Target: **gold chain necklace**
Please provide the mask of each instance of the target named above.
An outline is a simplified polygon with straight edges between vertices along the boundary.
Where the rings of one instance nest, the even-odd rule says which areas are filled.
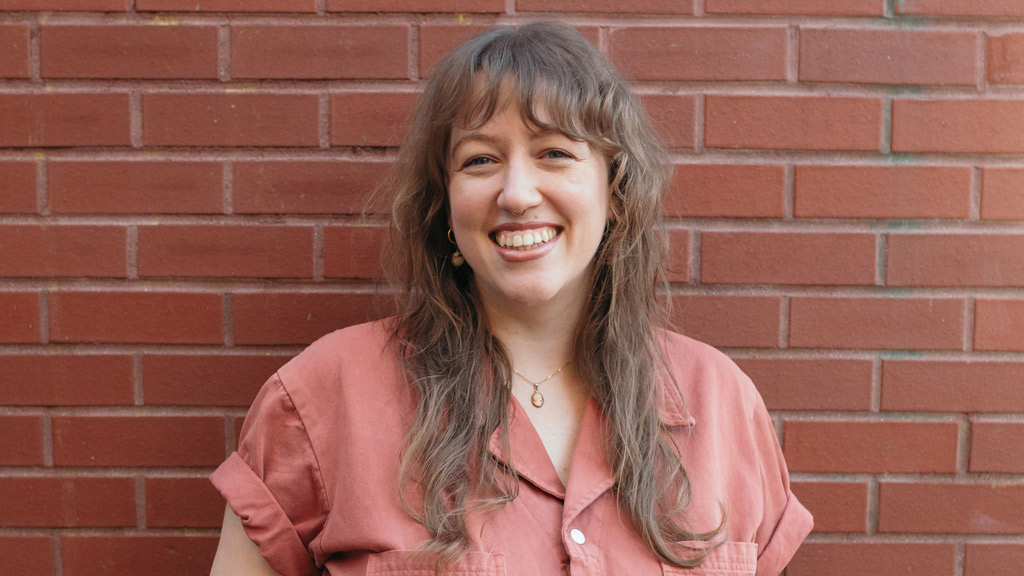
[[[570,359],[569,361],[557,370],[538,382],[535,382],[527,378],[517,370],[513,369],[514,373],[534,387],[534,392],[531,398],[531,403],[537,408],[543,407],[544,402],[544,398],[539,390],[539,386],[552,378],[558,374],[574,360]]]

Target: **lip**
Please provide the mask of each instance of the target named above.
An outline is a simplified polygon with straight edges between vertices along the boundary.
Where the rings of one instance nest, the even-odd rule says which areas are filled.
[[[532,222],[518,223],[504,223],[492,228],[489,234],[493,238],[497,232],[511,232],[531,230],[543,228],[555,228],[560,234],[562,230],[562,227],[551,223],[536,221]]]
[[[525,262],[541,258],[553,250],[562,237],[563,227],[537,222],[530,223],[520,224],[509,223],[496,226],[489,234],[492,245],[503,260],[512,263]],[[503,247],[496,243],[495,237],[498,232],[510,232],[531,230],[543,228],[554,228],[558,234],[550,240],[534,248],[527,250],[521,250]]]

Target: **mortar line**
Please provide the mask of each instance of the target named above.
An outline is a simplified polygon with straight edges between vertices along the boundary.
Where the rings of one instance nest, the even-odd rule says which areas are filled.
[[[224,346],[229,348],[234,346],[233,323],[233,303],[231,293],[224,293],[222,301],[223,315],[223,328]]]
[[[134,394],[134,401],[136,406],[140,406],[144,405],[144,387],[143,378],[144,374],[143,357],[143,353],[137,352],[132,355],[133,359],[133,372]]]
[[[779,349],[789,349],[789,327],[790,305],[791,301],[789,295],[783,295],[780,300],[780,314],[779,345]]]
[[[53,430],[52,421],[52,416],[49,409],[45,409],[42,414],[43,453],[45,467],[54,467],[54,462]]]
[[[139,278],[138,265],[139,239],[139,231],[137,225],[131,225],[126,228],[126,256],[127,266],[126,275],[128,280],[136,280]]]
[[[143,530],[146,526],[145,495],[145,483],[143,473],[140,472],[135,475],[135,491],[136,503],[137,523],[136,527]]]
[[[876,357],[872,361],[871,404],[870,412],[878,414],[881,410],[881,406],[882,372],[882,366],[883,362],[880,357]]]
[[[795,217],[795,166],[791,163],[787,163],[784,168],[784,220],[793,220]]]
[[[884,96],[883,101],[882,130],[881,137],[882,139],[881,154],[892,154],[892,135],[893,113],[893,98],[890,96]]]
[[[50,214],[48,192],[48,166],[45,152],[43,152],[41,158],[36,161],[36,186],[37,208],[37,213],[44,216]]]
[[[55,567],[56,569],[55,576],[63,576],[62,555],[62,536],[59,532],[54,535],[54,549]]]
[[[976,298],[972,296],[967,296],[965,301],[963,321],[964,325],[964,331],[963,350],[966,352],[974,352],[974,347],[973,345],[975,334]]]
[[[969,471],[970,453],[972,433],[972,422],[969,416],[965,414],[961,418],[960,431],[958,437],[957,472],[958,475],[966,475]]]
[[[321,15],[327,15],[327,0],[316,0],[316,14]]]
[[[134,89],[129,92],[130,136],[130,144],[132,148],[138,149],[143,147],[144,143],[142,108],[142,94],[137,90]]]
[[[785,70],[787,83],[795,83],[799,81],[799,30],[798,26],[794,24],[790,24],[787,29],[787,37]]]
[[[421,79],[421,73],[419,64],[420,54],[420,29],[418,23],[408,27],[408,40],[409,44],[408,59],[408,63],[409,79],[415,81]]]
[[[316,224],[313,228],[313,278],[314,281],[324,281],[325,259],[325,228],[323,224]]]
[[[218,79],[222,82],[228,82],[231,80],[230,69],[231,58],[230,53],[231,44],[230,39],[230,23],[218,25],[217,68],[218,66]]]
[[[987,55],[988,35],[986,31],[981,31],[977,36],[976,44],[977,56],[976,86],[979,93],[983,94],[988,91],[987,78]]]
[[[330,96],[329,92],[321,92],[318,98],[318,131],[319,147],[322,149],[327,149],[331,147],[330,136]]]
[[[868,482],[868,502],[867,535],[873,535],[877,533],[879,516],[880,498],[880,487],[878,477],[872,476]]]
[[[878,234],[876,244],[876,269],[875,286],[880,287],[886,287],[887,248],[888,232],[882,232]]]
[[[50,323],[49,290],[43,290],[39,292],[40,312],[39,318],[40,324],[40,328],[41,344],[50,344]]]
[[[981,218],[981,212],[983,192],[983,175],[982,168],[978,166],[973,166],[972,169],[970,185],[969,214],[968,221],[979,221]]]
[[[695,113],[694,117],[695,121],[694,147],[697,154],[703,153],[705,148],[705,125],[706,103],[706,94],[698,94],[695,98]]]
[[[701,271],[701,257],[702,231],[699,229],[692,229],[691,233],[690,252],[689,256],[690,260],[690,278],[689,283],[695,286],[700,285]]]
[[[233,173],[234,165],[233,161],[229,160],[223,163],[222,174],[222,191],[223,211],[225,215],[231,215],[234,213],[233,202]]]
[[[706,15],[706,11],[705,0],[695,0],[694,11],[694,16],[701,17]]]
[[[35,20],[30,23],[29,28],[29,77],[32,82],[42,82],[41,69],[41,26],[37,15]]]
[[[966,546],[963,541],[958,541],[956,544],[956,549],[954,571],[955,576],[964,576],[965,564],[965,550]]]

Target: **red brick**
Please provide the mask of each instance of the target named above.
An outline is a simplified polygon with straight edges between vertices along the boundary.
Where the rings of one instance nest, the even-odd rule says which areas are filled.
[[[5,0],[2,6],[4,10],[21,11],[90,11],[123,12],[128,10],[130,3],[126,0]]]
[[[1024,286],[1024,235],[972,234],[889,234],[887,241],[887,261],[886,284],[900,286]]]
[[[533,12],[605,13],[626,14],[675,14],[690,15],[694,13],[693,0],[642,0],[626,3],[615,0],[591,0],[583,3],[572,0],[516,0],[516,9],[520,11]]]
[[[144,143],[149,146],[318,146],[318,97],[314,94],[255,94],[223,93],[177,94],[144,94],[142,98],[143,110],[142,120]]]
[[[695,148],[696,104],[696,97],[692,95],[660,94],[646,94],[639,97],[650,118],[653,126],[662,143],[669,148],[684,148],[691,149]]]
[[[0,322],[0,343],[39,343],[41,339],[40,318],[40,298],[38,293],[28,292],[0,292],[0,317],[4,318],[4,322]]]
[[[678,164],[673,167],[673,177],[663,205],[663,215],[670,217],[721,217],[782,218],[785,214],[785,168],[780,165]]]
[[[136,11],[169,11],[192,12],[296,12],[309,13],[316,12],[316,0],[136,0]]]
[[[967,219],[970,215],[971,167],[907,166],[839,166],[805,165],[795,167],[795,190],[794,215],[798,217],[819,218],[951,218]]]
[[[927,298],[859,298],[793,297],[791,301],[789,324],[790,346],[800,348],[893,349],[947,349],[960,350],[963,346],[963,317],[964,301],[957,299]]]
[[[1019,448],[1024,445],[1024,423],[1014,422],[973,421],[971,428],[971,444],[968,471],[973,472],[987,472],[1019,474],[1024,472],[1024,453]]]
[[[882,481],[879,491],[879,511],[878,532],[885,533],[985,534],[1019,534],[1024,531],[1024,485],[992,481],[976,484],[927,482],[915,483],[889,482]]]
[[[1024,34],[1006,34],[998,36],[989,36],[987,43],[987,81],[991,84],[1024,84]]]
[[[331,94],[331,118],[330,139],[332,145],[349,146],[396,146],[401,142],[407,128],[408,119],[418,96],[414,93],[353,92]]]
[[[129,417],[73,416],[54,416],[52,419],[54,462],[58,466],[205,466],[218,465],[224,458],[224,427],[222,417],[179,417],[163,416]]]
[[[972,542],[966,544],[965,553],[964,576],[1015,576],[1019,574],[1020,568],[1024,563],[1024,546],[1017,544],[999,544],[977,543]]]
[[[53,213],[125,214],[133,213],[202,214],[223,212],[223,166],[216,162],[124,161],[56,161],[47,163],[48,206]]]
[[[974,85],[976,81],[976,35],[970,32],[941,32],[912,30],[826,29],[800,28],[799,80],[813,82],[954,85]]]
[[[161,477],[145,479],[146,518],[146,527],[201,527],[220,528],[224,515],[225,501],[206,477]]]
[[[38,207],[36,184],[36,165],[31,162],[0,162],[0,213],[37,213]]]
[[[875,269],[876,237],[872,234],[720,232],[703,232],[701,243],[701,284],[776,284],[809,285],[869,285],[874,283]]]
[[[901,152],[976,153],[1024,153],[1024,100],[904,100],[898,99],[893,101],[892,138],[892,150]]]
[[[44,464],[43,447],[43,425],[41,416],[0,416],[0,465],[7,466],[40,466]]]
[[[773,296],[765,297],[701,295],[685,296],[679,295],[672,298],[672,321],[686,335],[714,346],[733,347],[773,348],[779,346],[779,331],[781,299]]]
[[[233,295],[234,327],[235,343],[240,345],[253,344],[308,344],[329,332],[362,322],[388,316],[388,296],[364,293],[244,293]]]
[[[470,13],[501,13],[505,11],[505,2],[501,0],[361,0],[357,2],[350,0],[327,0],[327,12],[447,12]]]
[[[902,422],[820,421],[787,420],[784,425],[784,453],[791,472],[871,473],[956,473],[960,422]]]
[[[215,26],[106,25],[102,26],[75,25],[71,26],[44,26],[41,30],[41,73],[43,77],[56,78],[218,78],[218,32]]]
[[[0,25],[0,78],[28,78],[30,74],[29,67],[29,46],[30,40],[29,27],[24,25]]]
[[[816,532],[866,532],[868,517],[868,482],[829,482],[793,482],[791,486],[794,493],[802,504],[814,515],[814,528]]]
[[[682,229],[673,229],[668,231],[668,252],[666,265],[666,279],[670,282],[689,283],[691,274],[690,267],[690,249],[692,233],[688,230]]]
[[[0,94],[0,147],[122,146],[130,145],[129,122],[129,99],[127,94],[112,93],[100,94],[86,94],[82,93],[64,94]]]
[[[222,298],[220,294],[200,293],[138,292],[56,292],[50,294],[50,317],[51,337],[54,341],[79,342],[197,344],[223,344]]]
[[[0,558],[4,558],[3,567],[6,574],[55,574],[55,542],[53,538],[48,536],[19,536],[5,535],[0,538]]]
[[[709,14],[723,13],[740,14],[814,15],[884,16],[885,0],[848,0],[841,2],[836,2],[832,0],[705,0],[705,12]]]
[[[291,355],[240,355],[146,354],[143,359],[144,404],[151,405],[227,406],[249,406],[264,382],[282,365],[289,359]]]
[[[389,209],[389,198],[378,187],[384,174],[391,165],[379,162],[333,161],[324,162],[238,162],[233,165],[233,208],[236,213],[312,214],[359,214],[363,212],[382,213]]]
[[[200,574],[209,572],[218,544],[218,536],[195,535],[179,536],[147,535],[115,535],[105,536],[61,535],[61,560],[64,576],[88,576],[102,574],[126,574],[137,573],[139,567],[144,566],[146,574],[152,576],[172,576],[186,574]]]
[[[901,14],[923,14],[961,16],[992,16],[1001,17],[1024,16],[1024,1],[1020,0],[902,0],[896,3],[896,13]]]
[[[858,542],[810,542],[802,545],[786,569],[786,576],[866,576],[955,576],[957,551],[955,543],[880,543]],[[815,518],[816,527],[819,518]]]
[[[977,299],[975,309],[974,348],[978,350],[997,350],[1024,351],[1024,300]]]
[[[707,95],[705,111],[705,145],[715,148],[842,150],[880,151],[881,147],[882,121],[882,101],[876,98],[814,97],[792,96],[745,96]]]
[[[88,226],[70,225],[16,226],[0,226],[0,246],[5,247],[0,253],[0,277],[125,277],[127,273],[126,228],[119,226]]]
[[[1024,412],[1024,388],[1017,383],[1024,381],[1024,363],[984,361],[971,362],[939,361],[915,361],[883,360],[882,368],[881,410],[886,411],[964,412]]]
[[[981,218],[985,220],[1024,220],[1024,169],[1004,168],[987,168],[982,171],[982,187]]]
[[[386,228],[375,226],[336,226],[325,228],[325,244],[324,253],[325,265],[324,276],[332,278],[350,278],[373,279],[381,276],[382,264],[381,258],[382,250],[387,234]]]
[[[744,358],[734,358],[739,367],[752,378],[769,410],[871,410],[871,403],[873,362],[869,360],[838,359]]]
[[[409,26],[314,26],[251,25],[231,27],[231,77],[236,78],[312,78],[347,79],[380,78],[395,79],[408,77]]]
[[[717,27],[663,27],[613,28],[609,35],[609,57],[624,75],[633,80],[692,81],[712,80],[746,81],[769,80],[786,80],[787,29],[783,27],[745,28]],[[632,5],[617,3],[628,10]]]
[[[135,481],[131,477],[0,477],[0,525],[7,527],[68,527],[91,526],[95,527],[136,526]]]
[[[0,374],[4,374],[3,385],[0,389],[0,405],[66,406],[71,405],[130,405],[134,403],[133,364],[132,357],[128,355],[71,355],[59,352],[51,354],[21,355],[0,355]]]
[[[313,228],[309,226],[243,226],[201,225],[179,226],[139,226],[139,250],[138,263],[140,277],[242,277],[311,278],[313,271]]]
[[[471,24],[472,19],[465,19],[461,24],[443,24],[439,25],[425,24],[419,27],[419,70],[421,76],[428,76],[432,66],[443,56],[462,43],[487,29],[487,25],[475,25]],[[581,35],[597,47],[599,44],[599,29],[595,26],[574,26]],[[498,8],[499,13],[504,8]]]

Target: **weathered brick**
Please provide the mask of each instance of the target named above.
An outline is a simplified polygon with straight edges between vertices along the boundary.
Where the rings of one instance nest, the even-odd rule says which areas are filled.
[[[668,257],[665,263],[666,269],[665,273],[667,281],[672,282],[688,283],[690,279],[690,248],[692,241],[692,234],[689,230],[681,229],[671,229],[667,231],[668,237]]]
[[[949,100],[921,100],[895,99],[893,103],[892,134],[892,150],[900,152],[972,153],[992,154],[1024,152],[1024,100],[967,99]]]
[[[828,421],[787,420],[784,425],[784,453],[791,472],[863,473],[955,473],[957,469],[959,422],[902,422]]]
[[[38,209],[38,204],[36,186],[36,165],[31,162],[6,162],[0,162],[0,213],[36,213]]]
[[[682,295],[673,297],[671,313],[673,322],[683,334],[714,346],[731,347],[773,348],[779,346],[779,332],[781,299],[773,296],[755,296]]]
[[[4,570],[9,574],[56,574],[55,557],[55,540],[49,536],[27,536],[5,535],[0,537],[0,555],[4,560]]]
[[[955,218],[966,219],[970,216],[971,167],[907,166],[850,166],[800,165],[795,168],[795,188],[794,215],[798,217],[819,218]]]
[[[365,211],[372,213],[385,213],[389,207],[387,193],[378,189],[383,175],[389,168],[389,164],[378,162],[337,161],[309,162],[267,161],[263,162],[238,162],[233,165],[233,209],[237,213],[310,214],[359,214]]]
[[[5,0],[2,6],[4,10],[17,11],[90,11],[113,12],[123,12],[128,10],[129,6],[128,0]]]
[[[136,11],[170,11],[193,12],[295,12],[308,13],[317,12],[317,0],[136,0]]]
[[[47,164],[48,204],[51,211],[57,213],[123,214],[139,213],[184,214],[223,213],[223,168],[219,162],[159,161],[52,161]]]
[[[349,146],[396,146],[401,142],[407,128],[408,119],[418,95],[413,93],[390,92],[347,92],[332,94],[330,99],[331,117],[330,138],[332,145]]]
[[[131,527],[136,526],[135,480],[128,477],[25,477],[0,477],[0,525],[7,527]]]
[[[56,353],[50,354],[0,355],[0,373],[4,374],[3,384],[0,388],[0,405],[66,406],[71,405],[130,405],[134,403],[132,357],[127,355],[85,355]]]
[[[974,347],[978,350],[993,350],[1024,351],[1024,300],[1011,300],[989,299],[976,299],[975,310],[974,339]]]
[[[783,96],[739,96],[714,94],[706,96],[705,115],[705,145],[712,148],[788,149],[807,150],[850,150],[877,151],[881,150],[882,100],[875,98]]]
[[[369,293],[239,293],[233,295],[235,344],[307,344],[332,331],[362,322],[387,316],[389,311],[387,297],[379,297]]]
[[[409,26],[343,26],[309,25],[295,26],[273,25],[238,25],[231,28],[231,77],[236,78],[304,78],[354,79],[377,78],[395,79],[408,77]]]
[[[887,259],[886,284],[897,286],[1024,286],[1024,235],[972,234],[889,234],[887,240]]]
[[[48,25],[41,28],[41,73],[44,78],[116,78],[177,79],[218,78],[218,34],[216,26],[105,25],[80,25]]]
[[[791,299],[789,324],[790,346],[800,348],[895,349],[945,349],[960,350],[963,346],[963,301],[958,299],[924,298],[842,298],[797,296]]]
[[[705,0],[705,12],[709,14],[727,13],[734,14],[812,15],[843,16],[884,16],[885,0],[846,0],[842,2],[836,2],[832,0]]]
[[[800,32],[799,80],[812,82],[947,85],[974,85],[976,81],[977,58],[976,35],[966,31],[878,30],[868,29],[834,28],[818,29],[801,27]]]
[[[692,15],[694,11],[694,0],[638,0],[634,2],[626,3],[615,0],[590,0],[586,2],[580,2],[572,0],[516,0],[516,9],[520,11],[533,12],[607,13]]]
[[[858,410],[867,411],[871,409],[873,364],[870,360],[809,358],[805,359],[777,358],[733,358],[738,366],[750,376],[770,410]]]
[[[1024,485],[994,481],[981,483],[915,482],[897,482],[881,481],[879,489],[879,509],[878,532],[883,533],[977,534],[1020,534],[1024,529]]]
[[[781,284],[804,285],[869,285],[874,283],[875,269],[876,237],[870,234],[722,232],[703,232],[701,242],[701,283],[706,284]]]
[[[386,237],[387,229],[379,226],[331,226],[324,229],[324,259],[325,263],[324,276],[331,278],[350,278],[371,279],[381,277],[382,263],[381,258],[382,250]]]
[[[652,125],[663,144],[670,148],[687,148],[691,149],[695,147],[695,131],[696,97],[692,95],[660,94],[642,94],[640,100],[651,120]]]
[[[122,146],[130,145],[129,122],[129,99],[127,94],[114,93],[94,94],[83,93],[17,94],[0,94],[0,147]]]
[[[189,94],[144,94],[142,98],[143,142],[148,146],[281,146],[314,147],[319,145],[318,100],[317,94],[281,94],[197,93]]]
[[[785,214],[785,167],[780,165],[678,164],[673,167],[671,186],[663,203],[663,215],[670,217],[713,217],[782,218]]]
[[[964,576],[1016,576],[1024,562],[1024,546],[1017,544],[996,544],[971,542],[966,544],[965,549]]]
[[[957,549],[955,543],[886,543],[864,542],[813,542],[803,544],[786,569],[786,576],[861,576],[869,574],[873,576],[905,576],[911,574],[935,576],[954,576],[956,568]]]
[[[222,298],[220,294],[201,293],[147,292],[54,292],[49,295],[51,337],[54,341],[75,342],[108,342],[186,344],[223,344]]]
[[[1024,169],[1012,168],[985,168],[982,172],[982,186],[981,219],[986,220],[1024,220]]]
[[[290,355],[266,355],[146,354],[143,358],[143,379],[144,403],[148,405],[232,406],[249,406],[267,378],[289,359]]]
[[[0,292],[0,317],[4,318],[4,322],[0,322],[0,343],[39,343],[41,339],[40,312],[40,294],[32,292]]]
[[[222,418],[210,416],[180,417],[164,416],[132,417],[79,416],[54,416],[52,420],[54,464],[59,466],[215,466],[224,459],[224,427]]]
[[[112,535],[94,536],[67,534],[61,536],[61,562],[64,576],[82,576],[100,574],[131,574],[143,565],[148,576],[172,576],[184,574],[201,574],[209,571],[218,545],[218,537],[214,535],[167,536],[163,535]]]
[[[1020,0],[902,0],[896,3],[896,14],[927,14],[931,15],[1001,17],[1017,17],[1024,16],[1024,1]]]
[[[994,36],[988,36],[987,45],[987,81],[991,84],[1024,84],[1024,34],[1017,33]]]
[[[787,32],[784,27],[743,28],[717,27],[629,27],[612,29],[609,35],[609,57],[623,75],[633,80],[690,81],[756,81],[785,80]]]
[[[29,51],[30,35],[28,26],[17,24],[0,25],[0,78],[28,78],[30,74],[29,65]]]
[[[220,528],[224,514],[225,501],[206,477],[152,477],[145,480],[146,527],[199,527]]]
[[[1024,362],[969,361],[940,361],[884,360],[882,366],[881,410],[888,411],[960,412],[1024,412],[1024,388],[1018,382],[1024,382]]]
[[[1024,445],[1024,423],[1013,422],[973,421],[971,427],[971,444],[968,471],[973,472],[988,472],[1018,474],[1024,473],[1024,453],[1019,448]]]
[[[327,12],[447,12],[470,13],[501,13],[505,11],[505,0],[358,0],[327,0]]]
[[[28,225],[0,226],[0,246],[5,247],[0,252],[0,277],[123,277],[127,275],[126,229],[121,226],[62,225],[32,226]]]
[[[9,416],[0,416],[0,466],[44,466],[43,441],[43,424],[41,416],[25,416],[11,415]]]
[[[311,278],[313,271],[313,228],[309,226],[247,226],[193,225],[179,226],[139,226],[138,270],[141,277],[240,277]]]
[[[802,504],[813,514],[815,522],[814,526],[815,532],[844,532],[863,533],[867,531],[868,513],[868,483],[864,481],[852,482],[824,481],[798,481],[791,484],[792,490]]]

